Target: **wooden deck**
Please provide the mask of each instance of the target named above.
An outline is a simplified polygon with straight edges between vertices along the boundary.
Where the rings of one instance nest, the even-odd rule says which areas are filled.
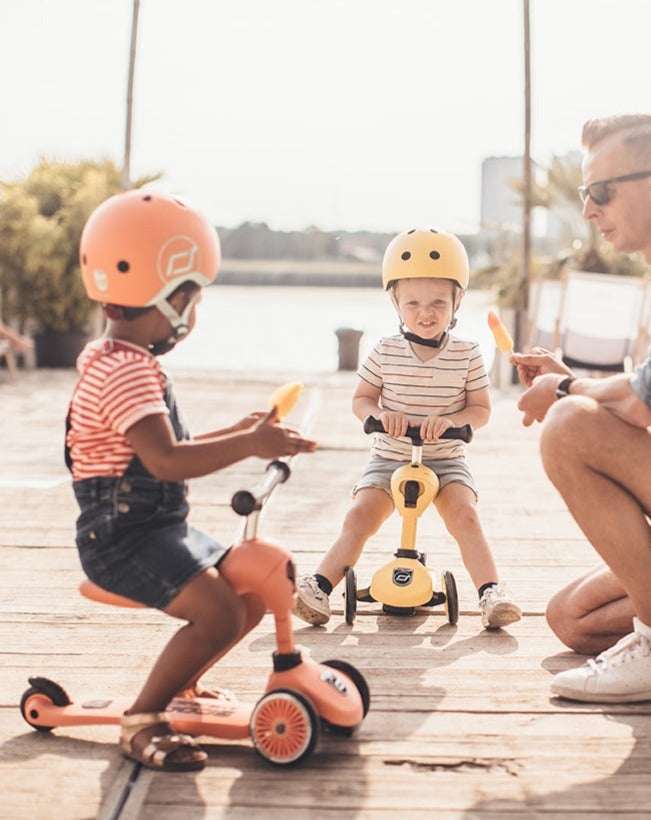
[[[428,563],[454,572],[459,588],[462,616],[454,628],[439,613],[400,618],[380,614],[378,605],[362,605],[353,628],[344,623],[340,588],[332,595],[336,614],[325,628],[311,628],[296,620],[298,641],[314,659],[341,658],[354,663],[366,676],[373,696],[370,713],[353,739],[324,736],[312,757],[297,769],[275,769],[259,758],[248,743],[206,742],[209,766],[197,775],[158,774],[135,766],[119,754],[116,727],[86,727],[39,733],[26,726],[17,707],[30,675],[42,675],[58,681],[73,698],[134,694],[176,623],[155,612],[117,610],[85,601],[76,592],[80,571],[73,543],[74,502],[62,461],[63,418],[75,375],[70,371],[22,372],[14,383],[0,373],[2,468],[0,472],[0,767],[4,818],[187,820],[198,818],[463,818],[639,818],[651,816],[651,704],[612,707],[574,704],[549,698],[550,675],[580,661],[551,635],[542,612],[553,591],[595,563],[595,557],[541,471],[537,449],[538,429],[523,429],[515,406],[517,389],[495,392],[493,419],[470,446],[470,461],[481,489],[480,512],[500,570],[525,612],[523,620],[506,631],[490,634],[482,630],[473,589],[454,545],[433,511],[419,523],[419,546],[428,553]],[[311,570],[336,535],[349,501],[349,489],[366,459],[367,441],[348,408],[354,374],[336,373],[310,378],[292,418],[297,424],[311,416],[320,450],[293,462],[291,479],[274,494],[263,516],[262,533],[291,547],[300,570]],[[225,373],[177,378],[179,397],[194,431],[213,428],[265,405],[267,395],[283,378]],[[229,504],[232,491],[254,483],[264,463],[254,459],[192,484],[193,522],[231,541],[240,525]],[[263,691],[274,646],[272,621],[269,617],[213,671],[208,680],[234,689],[242,699],[256,699]],[[392,554],[400,527],[396,516],[369,545],[357,569],[361,585]]]

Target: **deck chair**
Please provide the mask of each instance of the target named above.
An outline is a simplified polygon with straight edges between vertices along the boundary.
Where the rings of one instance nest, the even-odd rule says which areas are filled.
[[[529,314],[528,349],[538,346],[553,351],[557,351],[559,346],[559,325],[561,298],[561,283],[559,279],[548,279],[538,278],[531,282],[529,292]]]
[[[14,379],[17,374],[17,369],[15,353],[14,353],[13,348],[9,340],[4,339],[0,339],[0,360],[4,359],[10,376]]]
[[[624,276],[569,270],[564,273],[561,282],[561,301],[558,328],[560,349],[563,361],[570,367],[594,372],[631,372],[641,336],[644,332],[644,317],[647,282],[643,277]]]

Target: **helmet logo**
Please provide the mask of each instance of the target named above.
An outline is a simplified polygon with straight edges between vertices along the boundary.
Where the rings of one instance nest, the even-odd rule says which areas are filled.
[[[92,274],[93,280],[96,287],[98,291],[102,292],[106,292],[108,290],[109,284],[107,273],[103,270],[99,268],[94,268]]]
[[[177,235],[167,240],[161,247],[158,253],[157,264],[158,275],[163,282],[171,281],[199,271],[201,263],[199,246],[189,236]]]

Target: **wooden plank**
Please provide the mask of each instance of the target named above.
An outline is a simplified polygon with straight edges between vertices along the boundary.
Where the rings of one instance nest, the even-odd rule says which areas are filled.
[[[322,818],[338,815],[360,818],[435,816],[448,818],[557,817],[649,817],[651,748],[647,730],[651,704],[605,706],[561,702],[549,696],[550,675],[581,661],[554,638],[542,617],[547,600],[561,584],[594,566],[597,560],[542,471],[537,452],[538,428],[522,429],[513,391],[494,395],[493,419],[469,447],[469,458],[480,487],[480,515],[502,573],[525,609],[526,618],[501,633],[486,633],[480,626],[476,597],[457,548],[434,511],[419,523],[419,536],[432,566],[453,570],[459,587],[462,616],[453,628],[440,611],[401,618],[384,615],[377,604],[361,605],[354,626],[345,625],[340,588],[333,595],[334,616],[326,627],[314,629],[296,620],[296,639],[310,658],[345,658],[365,674],[372,692],[371,711],[353,739],[324,735],[313,757],[296,769],[271,768],[247,744],[206,739],[210,765],[198,775],[162,775],[143,770],[135,780],[120,819],[209,817]],[[10,818],[111,816],[135,769],[119,755],[116,727],[78,727],[37,734],[23,720],[17,705],[30,675],[45,675],[63,684],[72,698],[134,695],[177,623],[157,612],[112,609],[81,599],[76,590],[81,575],[73,538],[76,509],[68,478],[61,466],[62,419],[74,378],[73,372],[31,373],[4,388],[0,434],[17,445],[10,449],[0,488],[0,759],[4,778],[3,813]],[[310,376],[295,415],[299,422],[312,400],[322,403],[313,428],[321,448],[312,456],[294,460],[290,481],[275,494],[262,517],[262,534],[291,548],[300,571],[311,570],[336,536],[350,501],[349,490],[366,462],[368,442],[349,409],[354,373]],[[283,379],[239,374],[207,374],[177,379],[179,396],[194,430],[218,427],[265,405],[268,394]],[[259,459],[251,459],[191,484],[192,521],[230,544],[241,524],[228,505],[233,491],[256,482],[265,466]],[[268,617],[207,676],[207,682],[230,687],[252,702],[264,691],[275,643],[272,617]],[[390,557],[399,540],[400,523],[396,515],[367,546],[357,569],[363,581]]]

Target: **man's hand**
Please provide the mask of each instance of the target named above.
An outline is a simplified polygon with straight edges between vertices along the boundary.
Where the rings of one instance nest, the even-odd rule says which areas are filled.
[[[542,422],[549,408],[556,400],[556,390],[565,375],[560,376],[554,372],[542,375],[536,376],[530,388],[522,394],[518,402],[518,407],[523,413],[523,426],[529,426],[535,421]]]
[[[554,354],[550,351],[540,347],[535,347],[528,353],[513,353],[508,360],[516,367],[520,381],[524,386],[531,387],[535,378],[542,375],[552,373],[567,376],[574,376],[573,372]]]

